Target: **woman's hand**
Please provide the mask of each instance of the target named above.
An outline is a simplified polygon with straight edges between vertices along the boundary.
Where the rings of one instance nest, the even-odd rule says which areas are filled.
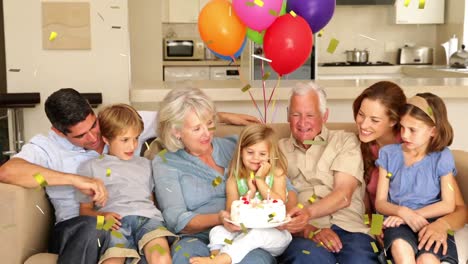
[[[442,253],[444,256],[447,252],[447,232],[450,228],[447,222],[442,219],[438,219],[438,220],[427,225],[420,230],[418,234],[418,241],[419,239],[418,249],[422,249],[423,247],[428,251],[435,242],[434,253],[437,253],[441,245],[443,249]]]
[[[109,221],[114,221],[114,223],[111,228],[111,229],[115,231],[119,230],[121,226],[121,222],[119,221],[123,218],[118,214],[113,212],[105,212],[101,214],[103,214],[105,219],[105,223]]]
[[[422,229],[422,228],[428,224],[429,224],[427,220],[423,217],[411,209],[406,207],[401,207],[398,214],[403,220],[412,230],[413,232],[417,232]]]
[[[400,217],[396,216],[388,216],[383,223],[384,228],[393,227],[397,227],[401,225],[401,224],[405,224],[404,220]]]
[[[227,211],[223,210],[221,210],[218,214],[219,220],[226,229],[231,232],[236,232],[241,230],[241,228],[225,220],[225,218],[228,219],[230,219],[230,215]]]

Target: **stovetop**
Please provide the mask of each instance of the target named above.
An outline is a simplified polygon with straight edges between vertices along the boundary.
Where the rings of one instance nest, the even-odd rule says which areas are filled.
[[[338,67],[345,66],[390,66],[394,65],[388,62],[380,61],[375,61],[377,62],[358,63],[340,62],[336,62],[322,63],[318,65],[320,66],[327,67],[340,66]]]

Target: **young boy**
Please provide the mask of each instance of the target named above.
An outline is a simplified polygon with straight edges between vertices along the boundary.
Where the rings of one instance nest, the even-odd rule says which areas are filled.
[[[161,213],[154,205],[152,170],[149,160],[133,155],[137,148],[139,135],[143,130],[143,121],[135,109],[128,105],[122,104],[116,104],[105,108],[99,114],[98,119],[103,140],[108,147],[108,154],[85,163],[78,170],[79,174],[99,179],[103,181],[109,196],[107,203],[99,209],[89,198],[81,196],[77,191],[80,201],[80,215],[99,216],[104,216],[106,223],[111,223],[112,234],[109,247],[98,263],[124,263],[127,258],[133,259],[131,263],[137,263],[142,256],[150,263],[172,263],[166,236],[175,236],[164,228],[164,221]]]

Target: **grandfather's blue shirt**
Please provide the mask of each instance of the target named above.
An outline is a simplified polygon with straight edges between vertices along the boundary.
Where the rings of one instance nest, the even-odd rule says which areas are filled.
[[[81,147],[78,147],[69,142],[66,138],[61,137],[51,130],[47,137],[43,135],[37,135],[32,138],[29,143],[25,144],[19,153],[14,156],[16,158],[21,158],[31,163],[60,172],[76,174],[78,168],[81,163],[98,157],[100,154],[92,150],[87,150]],[[79,215],[79,202],[75,200],[74,187],[70,186],[46,186],[46,192],[54,207],[55,211],[56,223],[64,221]]]
[[[395,205],[405,206],[414,210],[424,207],[437,202],[441,201],[441,177],[451,173],[455,176],[456,172],[454,159],[450,150],[446,148],[439,152],[432,152],[428,154],[421,160],[410,166],[405,165],[402,148],[401,144],[391,144],[380,149],[379,154],[379,158],[375,161],[376,165],[383,168],[392,174],[389,185],[388,201]]]

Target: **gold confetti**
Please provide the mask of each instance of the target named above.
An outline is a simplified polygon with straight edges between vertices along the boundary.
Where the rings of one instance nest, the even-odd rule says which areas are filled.
[[[298,16],[297,15],[292,9],[289,13],[294,17]]]
[[[271,218],[272,218],[276,216],[276,213],[274,212],[268,215],[270,219]]]
[[[313,140],[304,140],[303,143],[305,145],[326,145],[327,143],[327,141]]]
[[[253,171],[251,171],[250,174],[250,178],[251,180],[255,179],[255,175]]]
[[[318,36],[318,37],[322,37],[324,33],[324,30],[323,29],[319,31]]]
[[[387,260],[387,264],[392,264],[392,261],[391,260]]]
[[[373,250],[374,253],[378,253],[379,251],[377,245],[376,246],[375,242],[370,242],[371,246],[372,246]]]
[[[169,230],[167,228],[163,226],[159,226],[158,229],[159,230]]]
[[[104,155],[102,154],[97,158],[99,159],[103,159],[104,157]]]
[[[270,8],[269,13],[270,15],[274,16],[278,16],[277,12],[275,10],[271,9]]]
[[[184,254],[183,252],[183,256],[187,257],[185,258],[190,258],[190,254],[185,252]]]
[[[304,250],[302,250],[302,253],[308,255],[310,254],[310,251]]]
[[[104,216],[100,215],[98,215],[97,218],[96,228],[97,230],[101,230],[103,229],[104,221],[105,220]]]
[[[37,173],[33,175],[33,176],[38,183],[40,185],[38,186],[45,187],[48,185],[47,181],[46,181],[41,173]]]
[[[179,245],[177,245],[176,249],[175,247],[175,252],[177,252],[181,249],[183,248]]]
[[[370,233],[374,235],[380,235],[382,231],[383,219],[384,218],[383,215],[379,214],[372,214],[372,218],[371,227]]]
[[[310,231],[308,235],[308,238],[311,239],[314,237],[315,233],[312,231]]]
[[[262,7],[263,7],[264,4],[262,0],[254,0],[254,2],[257,6]]]
[[[449,189],[453,192],[454,190],[453,186],[449,183],[448,184]]]
[[[328,243],[328,247],[331,247],[333,245],[333,241],[328,241],[327,245]]]
[[[241,228],[243,233],[246,234],[247,232],[247,230],[244,224],[242,223],[240,223]]]
[[[119,243],[115,245],[115,247],[124,248],[125,246],[125,244],[121,243]]]
[[[156,244],[149,249],[151,254],[152,252],[156,251],[154,250],[159,251],[157,252],[161,255],[163,255],[167,252],[166,251],[161,245],[157,244]]]
[[[454,231],[449,229],[448,231],[447,229],[447,234],[453,236],[454,236]]]
[[[226,238],[225,238],[224,242],[227,244],[232,245],[232,240],[230,240]]]
[[[255,3],[253,2],[245,2],[246,6],[247,6],[251,7],[255,5]]]
[[[112,169],[108,168],[106,170],[106,176],[109,177],[111,176],[111,170]]]
[[[303,209],[304,208],[303,204],[299,203],[297,205],[298,208]]]
[[[104,230],[106,231],[110,230],[115,223],[115,220],[112,218],[107,221],[105,223],[103,227]]]
[[[195,238],[188,240],[187,243],[189,243],[199,240],[196,238]]]
[[[394,175],[390,172],[388,172],[386,176],[387,179],[389,179]]]
[[[425,7],[425,0],[419,0],[419,4],[418,8],[420,9],[424,9]]]
[[[111,235],[113,235],[115,237],[120,239],[124,237],[123,236],[120,232],[116,231],[111,231]]]
[[[52,31],[49,36],[49,41],[51,41],[55,40],[58,34],[56,33],[58,32]]]
[[[333,54],[335,51],[339,43],[338,39],[332,38],[329,43],[327,50],[328,53]]]
[[[430,116],[433,116],[433,112],[431,107],[428,107],[427,111]]]
[[[369,219],[369,215],[368,214],[364,214],[364,224],[367,225],[370,223]]]
[[[309,203],[314,203],[315,202],[317,198],[315,194],[313,195],[308,199]]]
[[[248,91],[251,87],[251,85],[249,84],[245,85],[241,90],[243,92],[244,92]]]
[[[222,183],[222,179],[221,176],[216,177],[212,182],[212,186],[214,187],[218,187],[217,186]]]
[[[315,245],[318,247],[324,246],[324,243],[322,242],[318,243]]]
[[[404,5],[406,7],[408,7],[410,3],[411,0],[405,0]]]
[[[111,9],[120,9],[120,7],[118,6],[110,6]]]
[[[262,77],[263,82],[264,81],[267,80],[270,76],[270,72],[266,72]]]
[[[158,154],[160,156],[164,163],[168,162],[167,161],[165,155],[167,153],[167,149],[165,149],[161,150]]]
[[[214,259],[215,257],[215,255],[211,254],[210,257],[210,259]]]
[[[216,129],[216,128],[214,125],[213,127],[209,127],[208,130],[209,131],[215,131]]]

